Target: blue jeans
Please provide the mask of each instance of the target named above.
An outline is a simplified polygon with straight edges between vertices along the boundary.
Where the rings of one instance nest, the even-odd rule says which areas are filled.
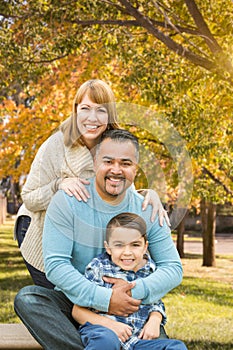
[[[47,279],[45,275],[46,274],[41,271],[40,271],[31,265],[25,260],[24,261],[26,266],[32,278],[33,282],[37,285],[53,289],[54,285],[49,281]],[[18,217],[16,225],[16,236],[19,248],[20,248],[21,245],[24,239],[31,221],[31,217],[24,215]]]
[[[45,350],[83,350],[84,348],[80,337],[79,328],[79,324],[74,321],[71,315],[73,304],[63,293],[53,289],[49,289],[39,286],[26,286],[19,291],[15,298],[14,307],[16,313],[28,329],[32,335]],[[114,346],[119,346],[119,342],[117,336],[113,332],[109,330],[108,334],[111,334],[111,337],[114,341]],[[174,349],[178,350],[187,348],[164,348],[159,349],[173,350]],[[167,337],[163,330],[162,338]],[[106,349],[111,350],[107,347],[105,347],[100,350]],[[103,326],[104,331],[107,330]],[[163,340],[170,340],[168,339],[160,339]]]
[[[85,347],[85,350],[101,350],[105,349],[112,350],[119,350],[121,349],[119,340],[116,334],[111,330],[105,327],[98,325],[93,325],[88,322],[80,328],[80,332],[82,341]],[[142,340],[140,339],[137,343],[132,346],[132,349],[137,350],[187,350],[185,344],[181,341],[173,339],[163,338],[159,338],[151,340]]]
[[[63,293],[55,290],[33,285],[34,286],[27,286],[21,289],[16,296],[14,304],[16,314],[17,314],[32,335],[45,350],[84,350],[78,330],[79,325],[74,321],[71,315],[73,305]]]

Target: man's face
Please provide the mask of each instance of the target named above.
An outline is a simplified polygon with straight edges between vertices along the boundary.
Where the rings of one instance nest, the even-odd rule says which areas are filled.
[[[132,184],[136,175],[137,170],[137,166],[136,151],[134,144],[130,141],[122,142],[115,141],[107,138],[101,144],[97,153],[95,161],[96,183],[96,189],[98,193],[102,199],[113,204],[118,204],[124,198],[126,189]]]

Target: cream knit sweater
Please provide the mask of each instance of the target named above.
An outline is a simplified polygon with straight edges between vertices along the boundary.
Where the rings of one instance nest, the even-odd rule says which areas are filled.
[[[22,215],[27,215],[31,217],[31,222],[21,247],[21,252],[25,260],[40,271],[44,271],[43,257],[42,252],[42,237],[45,213],[52,197],[58,189],[58,185],[63,178],[68,177],[77,177],[88,178],[94,176],[93,165],[93,160],[90,152],[87,148],[82,146],[72,147],[65,147],[63,140],[63,134],[59,131],[47,139],[40,148],[32,164],[31,169],[21,193],[24,204],[20,208],[16,218]],[[17,227],[17,219],[15,227]]]

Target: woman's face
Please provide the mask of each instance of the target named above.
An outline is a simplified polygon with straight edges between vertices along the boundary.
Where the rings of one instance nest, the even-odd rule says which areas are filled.
[[[98,142],[102,134],[106,130],[108,123],[108,114],[107,109],[103,106],[95,103],[91,101],[87,94],[86,94],[78,105],[77,108],[77,125],[81,135],[84,141],[88,148],[94,147]]]

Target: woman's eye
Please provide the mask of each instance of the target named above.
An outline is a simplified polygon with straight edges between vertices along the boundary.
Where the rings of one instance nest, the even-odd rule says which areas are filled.
[[[99,108],[97,112],[100,113],[107,113],[107,111],[105,109],[101,108],[100,109]]]

